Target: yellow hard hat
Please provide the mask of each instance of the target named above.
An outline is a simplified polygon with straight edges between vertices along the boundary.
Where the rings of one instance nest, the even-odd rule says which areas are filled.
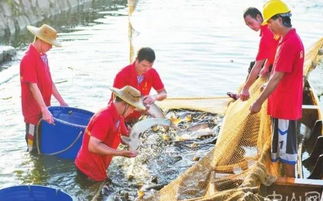
[[[287,4],[280,0],[268,0],[264,5],[263,10],[263,14],[264,18],[263,25],[266,24],[269,19],[275,15],[279,14],[286,13],[290,12],[290,10],[287,5]]]

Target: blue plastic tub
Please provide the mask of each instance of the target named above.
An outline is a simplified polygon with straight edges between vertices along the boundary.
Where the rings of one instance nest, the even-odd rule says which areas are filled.
[[[3,201],[73,201],[72,197],[65,193],[60,190],[43,186],[33,185],[22,185],[18,186],[15,186],[1,189],[0,192],[0,200]]]
[[[41,124],[39,140],[40,148],[40,153],[47,155],[54,155],[60,158],[67,159],[75,159],[76,156],[81,146],[84,131],[90,119],[93,115],[92,112],[76,108],[70,107],[63,107],[53,106],[48,109],[52,114],[54,118],[54,124],[49,124],[42,120]]]

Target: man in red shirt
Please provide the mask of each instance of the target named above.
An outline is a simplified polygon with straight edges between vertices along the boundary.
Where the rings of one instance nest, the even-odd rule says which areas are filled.
[[[40,28],[27,25],[27,28],[35,37],[34,41],[29,47],[22,59],[20,65],[21,94],[22,106],[22,111],[26,125],[26,134],[25,136],[29,151],[33,151],[35,147],[34,138],[39,120],[42,119],[49,123],[53,123],[53,116],[47,108],[50,104],[52,94],[57,99],[61,106],[68,106],[58,91],[53,81],[52,80],[46,53],[52,48],[52,45],[59,47],[62,45],[56,41],[57,35],[56,30],[48,25],[44,24]]]
[[[267,24],[263,25],[263,18],[260,12],[257,8],[248,8],[244,14],[244,19],[246,23],[252,30],[256,31],[260,31],[260,39],[258,51],[255,62],[249,75],[242,89],[239,96],[241,100],[246,100],[250,97],[249,90],[250,86],[254,83],[260,73],[261,76],[266,76],[271,69],[273,64],[278,43],[278,37],[273,34],[269,29]]]
[[[148,106],[156,101],[160,101],[165,99],[167,97],[167,93],[164,87],[164,85],[157,71],[152,67],[155,60],[155,54],[153,50],[149,47],[145,47],[140,49],[137,54],[136,60],[131,64],[123,68],[115,77],[113,86],[116,88],[121,88],[127,85],[129,85],[139,90],[143,96],[144,104]],[[135,112],[128,116],[125,121],[128,122],[135,122],[142,114],[142,112],[135,111]],[[149,95],[151,90],[152,87],[156,90],[157,94],[153,95]]]
[[[129,133],[124,123],[124,118],[131,114],[135,109],[142,110],[146,109],[141,99],[141,92],[130,86],[126,86],[121,89],[111,88],[112,92],[115,97],[106,108],[96,113],[91,119],[84,133],[81,149],[79,151],[75,161],[76,166],[79,174],[84,176],[94,181],[104,181],[107,177],[106,171],[109,166],[113,156],[134,157],[138,154],[134,151],[122,150],[117,149],[121,141],[120,135]]]
[[[297,122],[302,116],[303,81],[304,47],[300,38],[291,24],[290,11],[286,4],[279,0],[269,0],[264,6],[264,21],[274,33],[281,37],[276,54],[273,67],[273,72],[268,83],[256,101],[251,105],[250,109],[251,113],[255,113],[259,112],[264,101],[268,98],[268,113],[272,118],[272,127],[273,137],[271,155],[273,161],[278,161],[282,162],[285,171],[285,175],[291,177],[295,177],[295,166],[297,158],[297,149],[296,142]]]
[[[253,84],[258,77],[258,75],[264,77],[268,74],[271,69],[274,59],[279,37],[275,37],[273,33],[269,29],[267,24],[263,25],[263,18],[261,13],[258,9],[253,7],[248,7],[245,11],[243,15],[244,20],[247,26],[251,29],[258,32],[260,29],[260,39],[259,43],[258,52],[254,62],[251,62],[251,65],[249,69],[249,74],[245,83],[244,84],[240,94],[228,93],[229,96],[235,99],[247,100],[250,96],[249,91],[250,86]]]

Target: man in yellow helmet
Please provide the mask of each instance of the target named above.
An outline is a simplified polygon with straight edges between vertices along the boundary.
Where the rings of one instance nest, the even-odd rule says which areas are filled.
[[[268,98],[268,113],[272,118],[272,134],[273,132],[271,154],[272,161],[278,161],[282,162],[285,174],[285,176],[294,177],[295,175],[295,166],[297,158],[296,133],[298,120],[302,117],[303,78],[304,48],[302,41],[291,24],[291,13],[287,5],[282,0],[269,0],[264,6],[263,12],[264,18],[264,23],[268,23],[269,27],[273,33],[279,35],[281,38],[279,42],[274,61],[272,74],[266,86],[256,101],[251,105],[250,109],[251,113],[255,113],[259,112],[264,101]]]

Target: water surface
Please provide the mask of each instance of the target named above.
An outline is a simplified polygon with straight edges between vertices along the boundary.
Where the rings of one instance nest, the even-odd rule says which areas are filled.
[[[145,46],[151,46],[156,52],[157,59],[154,66],[158,70],[171,97],[185,96],[198,97],[223,95],[228,91],[235,91],[245,79],[249,62],[253,60],[255,56],[259,39],[258,34],[245,26],[242,17],[243,10],[249,6],[255,6],[259,8],[266,1],[247,0],[243,1],[235,0],[220,1],[216,0],[140,0],[135,12],[130,19],[135,30],[132,41],[135,49]],[[70,106],[83,108],[94,112],[106,105],[110,94],[108,87],[112,85],[114,77],[118,70],[129,63],[128,14],[125,1],[100,1],[88,12],[80,11],[76,14],[65,14],[52,20],[44,21],[56,27],[60,32],[59,39],[65,46],[61,48],[53,48],[48,54],[53,78],[66,101]],[[20,184],[41,184],[60,188],[69,193],[77,200],[88,200],[87,196],[95,192],[95,186],[82,190],[82,186],[76,182],[74,167],[72,162],[58,160],[53,157],[37,157],[27,154],[24,139],[24,127],[20,105],[19,61],[33,37],[24,31],[14,37],[2,39],[0,43],[12,45],[18,48],[18,54],[15,60],[2,66],[0,73],[0,188]],[[318,0],[288,0],[293,13],[292,23],[301,37],[306,48],[310,47],[313,43],[323,36],[323,3]],[[323,92],[323,70],[321,65],[311,74],[310,79],[319,95]],[[117,165],[113,165],[109,172],[113,173],[118,172]],[[53,105],[57,105],[57,101],[53,101]]]

